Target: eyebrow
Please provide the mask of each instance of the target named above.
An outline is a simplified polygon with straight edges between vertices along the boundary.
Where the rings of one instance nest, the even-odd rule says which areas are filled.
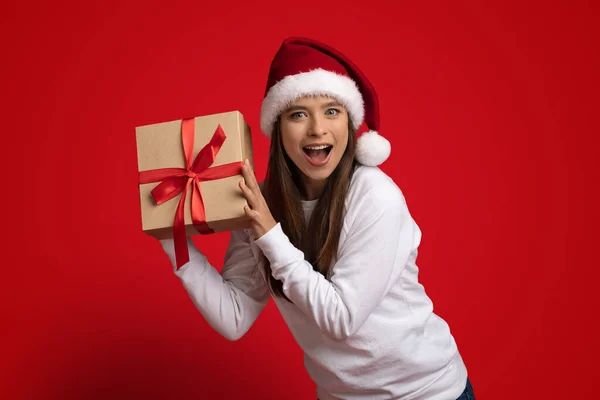
[[[305,110],[306,110],[306,108],[302,106],[291,106],[285,110],[286,113],[294,111]]]
[[[335,101],[330,101],[332,102],[329,102],[324,105],[323,104],[323,108],[332,107],[342,107],[342,106],[339,102]]]
[[[285,112],[300,111],[305,111],[307,108],[304,106],[297,105],[293,105],[286,109]],[[331,101],[323,105],[322,108],[334,107],[342,107],[342,106],[339,102],[335,101]]]

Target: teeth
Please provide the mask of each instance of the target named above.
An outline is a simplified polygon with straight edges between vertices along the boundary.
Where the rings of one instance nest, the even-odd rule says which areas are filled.
[[[318,146],[308,147],[310,146],[305,147],[306,149],[315,150],[320,150],[325,149],[331,146],[327,145],[320,145],[322,146]]]

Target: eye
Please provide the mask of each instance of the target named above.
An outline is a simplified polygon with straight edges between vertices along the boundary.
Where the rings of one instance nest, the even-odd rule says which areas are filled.
[[[340,113],[339,109],[331,108],[326,111],[326,115],[336,115]]]
[[[290,113],[290,118],[294,119],[298,119],[302,117],[305,113],[301,111],[297,111],[299,112],[295,112],[291,114]]]

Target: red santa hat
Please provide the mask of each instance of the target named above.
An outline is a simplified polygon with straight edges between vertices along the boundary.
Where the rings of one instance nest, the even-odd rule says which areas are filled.
[[[260,120],[261,129],[267,137],[271,136],[273,126],[280,114],[296,100],[305,96],[326,95],[336,99],[346,108],[353,125],[357,131],[364,121],[369,130],[357,138],[356,159],[363,165],[376,166],[381,164],[390,156],[391,148],[389,141],[379,134],[379,105],[375,89],[358,67],[337,50],[327,45],[308,38],[294,37],[284,40],[271,63],[265,94],[261,109]]]

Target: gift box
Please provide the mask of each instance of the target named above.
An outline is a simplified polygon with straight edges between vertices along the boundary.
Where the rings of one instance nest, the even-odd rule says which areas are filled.
[[[136,127],[136,134],[142,231],[158,239],[174,238],[181,254],[187,236],[249,228],[249,221],[244,212],[244,207],[247,203],[238,183],[243,179],[241,168],[247,158],[253,168],[251,130],[240,111],[233,111]],[[181,261],[187,259],[187,250]]]

